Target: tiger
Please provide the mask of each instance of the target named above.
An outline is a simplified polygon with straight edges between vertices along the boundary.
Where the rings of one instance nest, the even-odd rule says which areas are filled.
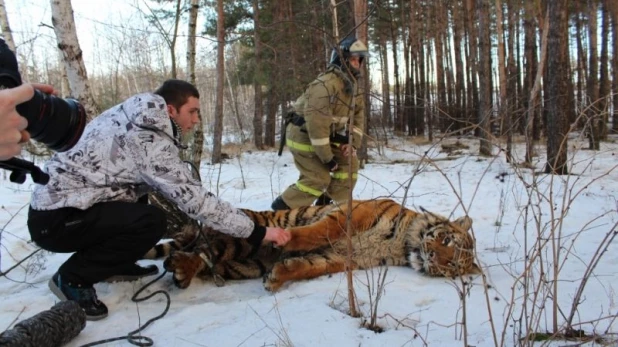
[[[230,236],[206,227],[199,228],[189,227],[177,234],[172,241],[155,245],[143,258],[150,259],[165,257],[164,268],[173,274],[173,281],[180,288],[187,288],[196,276],[204,278],[240,279],[263,278],[264,289],[275,293],[287,282],[313,278],[346,270],[347,239],[346,226],[349,211],[349,230],[352,247],[349,269],[367,269],[378,266],[408,266],[428,276],[452,277],[482,273],[481,269],[475,262],[475,240],[469,232],[473,220],[467,216],[452,220],[425,210],[419,212],[409,209],[390,199],[353,200],[350,211],[347,203],[339,205],[310,206],[278,211],[256,211],[240,209],[258,225],[286,228],[291,234],[291,240],[282,247],[275,247],[268,243],[256,248],[244,239]]]

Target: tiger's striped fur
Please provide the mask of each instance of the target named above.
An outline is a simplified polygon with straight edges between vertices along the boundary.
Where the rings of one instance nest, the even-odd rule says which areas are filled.
[[[344,271],[346,255],[346,235],[347,204],[340,206],[331,205],[305,207],[284,211],[261,211],[242,210],[258,225],[288,228],[293,238],[281,250],[266,244],[255,250],[246,240],[236,238],[205,228],[204,232],[210,247],[199,239],[191,248],[190,243],[195,240],[199,230],[188,229],[179,234],[173,241],[155,246],[145,257],[168,256],[165,262],[166,270],[174,272],[174,281],[180,288],[186,288],[197,274],[208,278],[213,275],[206,261],[212,261],[214,273],[228,279],[258,278],[265,275],[264,284],[266,289],[276,292],[285,282],[318,277],[322,275]],[[355,269],[365,269],[381,265],[409,266],[428,275],[449,277],[482,272],[474,262],[474,240],[468,232],[473,221],[467,216],[453,221],[429,212],[420,213],[406,208],[390,199],[353,201],[350,217],[351,238],[353,246],[352,262]],[[172,252],[188,245],[190,249]]]

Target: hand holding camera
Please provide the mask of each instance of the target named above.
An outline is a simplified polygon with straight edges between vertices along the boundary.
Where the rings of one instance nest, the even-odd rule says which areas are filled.
[[[25,118],[17,113],[16,106],[32,98],[35,89],[30,85],[26,84],[13,89],[0,90],[0,160],[7,160],[21,153],[21,143],[25,142],[29,139],[29,135],[26,130],[28,123]]]
[[[23,183],[25,174],[32,174],[33,170],[41,173],[38,168],[29,162],[12,158],[21,152],[21,143],[28,141],[30,137],[35,140],[44,144],[53,150],[61,152],[68,150],[74,146],[82,135],[87,119],[83,106],[73,99],[61,99],[53,95],[53,87],[46,85],[22,85],[16,58],[13,52],[9,49],[4,40],[0,39],[0,167],[14,172],[10,179],[14,182]]]

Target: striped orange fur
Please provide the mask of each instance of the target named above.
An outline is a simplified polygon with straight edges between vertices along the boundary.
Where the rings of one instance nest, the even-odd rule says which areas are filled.
[[[195,240],[198,230],[185,230],[170,243],[158,245],[146,255],[151,258],[158,255],[169,256],[165,263],[167,269],[174,272],[174,280],[179,287],[186,288],[197,274],[208,278],[214,274],[231,279],[257,278],[264,275],[264,285],[266,289],[276,292],[285,282],[318,277],[322,275],[344,271],[346,255],[346,227],[349,220],[353,249],[352,260],[354,269],[365,269],[381,265],[408,266],[432,276],[454,277],[459,275],[481,273],[480,269],[474,262],[474,240],[468,232],[473,221],[467,216],[453,221],[429,212],[415,212],[389,199],[353,201],[350,213],[346,204],[339,206],[332,205],[305,207],[284,211],[259,211],[243,210],[256,224],[267,226],[288,228],[293,238],[281,250],[266,244],[256,250],[243,239],[239,239],[205,228],[205,234],[210,247],[198,241],[191,249],[172,252],[185,246],[188,240]],[[205,257],[214,264],[213,272],[206,264]]]

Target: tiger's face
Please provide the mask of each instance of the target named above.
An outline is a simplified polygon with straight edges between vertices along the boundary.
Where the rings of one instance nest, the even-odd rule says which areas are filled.
[[[420,247],[415,247],[410,255],[412,267],[431,276],[453,277],[469,274],[478,274],[482,272],[479,266],[474,263],[474,247],[475,243],[472,236],[468,231],[471,227],[472,223],[472,219],[468,217],[462,217],[454,221],[449,221],[441,217],[434,216],[438,219],[431,222],[420,232],[421,242]]]

